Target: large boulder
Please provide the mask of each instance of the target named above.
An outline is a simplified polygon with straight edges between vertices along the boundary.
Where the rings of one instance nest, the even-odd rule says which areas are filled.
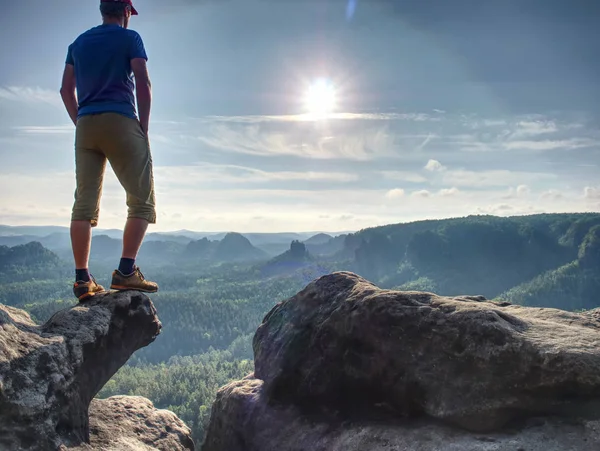
[[[490,301],[478,296],[443,297],[430,293],[382,290],[355,274],[342,272],[321,277],[295,296],[279,304],[268,313],[254,337],[255,371],[251,377],[222,389],[218,396],[204,447],[204,451],[382,449],[369,444],[370,434],[384,437],[398,449],[444,450],[436,444],[456,436],[457,450],[514,449],[515,444],[534,444],[540,433],[553,437],[581,433],[580,446],[571,445],[567,438],[557,441],[562,447],[543,449],[600,449],[599,423],[600,409],[600,310],[583,313],[572,313],[554,309],[530,308]],[[510,428],[541,417],[545,426],[509,433]],[[402,447],[408,437],[420,437],[426,427],[430,438],[411,448]],[[476,437],[482,434],[507,448],[486,448]],[[343,446],[339,434],[363,444],[362,448]],[[289,421],[292,425],[288,445],[283,433]],[[222,435],[226,429],[238,430],[235,434]],[[596,448],[583,448],[583,443],[592,443]],[[272,418],[274,426],[268,427],[266,418]],[[238,447],[232,440],[246,444]],[[353,426],[340,427],[345,421]],[[382,426],[391,421],[394,427]]]
[[[531,418],[497,432],[474,433],[425,419],[401,419],[374,415],[368,413],[350,420],[329,415],[308,415],[292,404],[272,403],[265,394],[263,380],[248,377],[243,380],[231,383],[220,390],[212,410],[211,420],[202,451],[598,451],[600,447],[600,421],[582,418],[565,420],[553,417]]]
[[[136,350],[151,343],[160,332],[161,326],[152,303],[148,297],[138,292],[123,292],[96,296],[90,301],[56,313],[43,325],[37,326],[25,312],[15,308],[0,305],[0,450],[55,450],[62,446],[75,446],[90,442],[90,427],[88,410],[95,395]],[[157,423],[157,427],[164,429],[170,425]],[[139,417],[138,422],[143,423],[146,419]]]
[[[174,451],[195,450],[190,430],[172,411],[156,409],[148,399],[142,397],[128,396],[116,396],[106,399],[93,399],[90,408],[90,443],[64,449],[70,451],[100,450],[105,451],[144,451],[149,450]]]

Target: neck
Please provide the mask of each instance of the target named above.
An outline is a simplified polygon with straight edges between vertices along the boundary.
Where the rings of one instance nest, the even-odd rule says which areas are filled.
[[[103,18],[103,25],[117,25],[122,27],[124,26],[124,22],[123,18],[114,18],[110,17],[112,18]]]

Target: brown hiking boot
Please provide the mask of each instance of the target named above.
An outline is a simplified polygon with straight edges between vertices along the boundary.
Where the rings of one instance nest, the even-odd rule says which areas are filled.
[[[83,301],[97,294],[105,292],[104,287],[96,283],[95,279],[90,275],[90,282],[78,281],[74,283],[73,290],[74,294],[79,301]]]
[[[128,290],[132,290],[153,293],[158,291],[158,286],[155,282],[147,281],[141,271],[136,265],[132,274],[128,275],[124,275],[117,269],[113,271],[112,278],[111,289],[122,291]]]

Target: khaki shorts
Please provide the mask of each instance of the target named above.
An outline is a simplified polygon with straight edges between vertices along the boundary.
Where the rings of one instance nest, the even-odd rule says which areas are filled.
[[[75,145],[76,161],[76,181],[77,185],[71,220],[76,221],[89,221],[93,227],[97,226],[104,173],[107,159],[127,194],[128,218],[142,218],[153,224],[156,220],[155,199],[152,158],[148,140],[141,128],[139,121],[120,114],[111,112],[84,116],[77,120]]]

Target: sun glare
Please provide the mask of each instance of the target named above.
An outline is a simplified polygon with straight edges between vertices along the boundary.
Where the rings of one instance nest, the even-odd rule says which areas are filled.
[[[326,116],[333,112],[336,106],[336,94],[334,86],[326,80],[319,80],[310,86],[306,95],[305,102],[307,111],[311,116],[320,117]]]

